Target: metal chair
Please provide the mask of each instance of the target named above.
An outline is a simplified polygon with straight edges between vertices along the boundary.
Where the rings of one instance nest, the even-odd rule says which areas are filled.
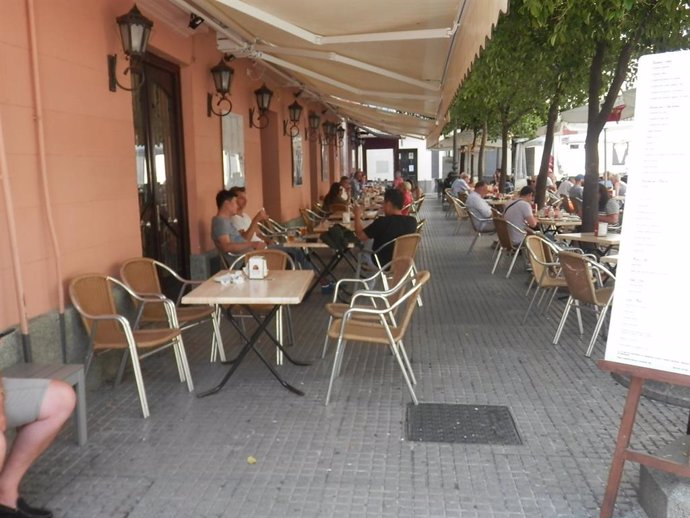
[[[424,228],[426,226],[427,220],[425,219],[421,219],[423,220],[419,220],[416,227],[416,233],[421,234],[421,232]]]
[[[512,254],[513,258],[505,277],[509,278],[515,264],[517,258],[520,254],[524,242],[527,235],[527,233],[502,217],[494,215],[493,219],[496,232],[499,242],[499,248],[493,266],[491,273],[494,274],[504,250],[508,255]],[[514,245],[509,231],[510,227],[521,234],[521,239],[518,245]]]
[[[546,249],[550,245],[547,240],[540,236],[534,235],[528,235],[525,240],[525,246],[528,251],[530,263],[532,267],[533,279],[537,287],[531,299],[528,307],[522,321],[523,325],[525,323],[538,294],[543,289],[539,304],[548,290],[554,290],[546,308],[547,310],[558,288],[563,288],[567,287],[567,283],[561,272],[560,265]]]
[[[89,344],[85,366],[85,373],[89,368],[94,355],[99,352],[118,350],[128,353],[131,358],[142,411],[144,419],[150,415],[142,373],[139,361],[169,347],[173,348],[180,381],[187,383],[188,390],[192,392],[194,387],[173,302],[162,296],[139,296],[123,283],[112,277],[98,274],[89,274],[75,278],[70,282],[69,291],[72,302],[81,317],[89,336]],[[113,287],[119,287],[140,304],[152,303],[164,307],[169,327],[150,329],[133,329],[126,317],[118,313],[114,300]]]
[[[332,301],[326,304],[325,308],[329,316],[328,326],[329,328],[334,318],[342,318],[345,312],[351,305],[344,303],[338,301],[345,286],[358,285],[364,290],[374,290],[380,282],[380,290],[384,293],[392,292],[390,301],[394,302],[398,286],[402,282],[407,278],[414,275],[414,262],[412,258],[408,257],[400,257],[393,260],[371,276],[365,279],[355,278],[340,279],[336,283]],[[322,352],[322,358],[324,358],[327,351],[329,337],[326,335]],[[386,284],[393,286],[388,290],[384,289]],[[376,307],[376,302],[374,299],[372,307]],[[390,280],[386,279],[390,275]]]
[[[208,320],[212,321],[213,331],[210,362],[214,362],[219,355],[222,362],[226,360],[220,329],[220,311],[212,306],[180,305],[180,301],[188,287],[199,285],[203,281],[194,281],[183,278],[165,264],[153,259],[140,257],[127,260],[121,265],[120,274],[125,284],[133,291],[142,297],[152,296],[165,297],[161,285],[159,272],[163,272],[173,278],[181,285],[174,303],[178,322],[182,331],[191,328]],[[133,328],[138,329],[141,324],[150,324],[154,325],[167,324],[168,319],[163,302],[143,304],[135,299],[134,302],[138,309],[137,316]]]
[[[344,348],[349,341],[388,345],[400,368],[414,404],[419,404],[413,388],[416,380],[404,347],[403,341],[416,306],[415,302],[422,288],[430,278],[429,271],[422,271],[398,286],[396,301],[382,308],[357,306],[358,297],[390,297],[393,293],[379,294],[370,292],[354,295],[350,308],[346,310],[342,318],[333,320],[327,332],[330,337],[338,340],[325,404],[329,402],[334,381],[341,371]],[[365,321],[360,318],[365,315],[378,317],[378,321]]]
[[[477,241],[484,235],[491,235],[495,234],[495,230],[481,230],[481,225],[488,222],[493,223],[493,218],[482,218],[478,216],[470,209],[466,209],[468,214],[468,218],[475,236],[467,252],[467,256],[471,253]]]
[[[572,252],[563,251],[559,253],[559,258],[562,269],[570,294],[553,341],[554,345],[558,343],[570,310],[574,304],[579,315],[580,303],[593,307],[598,316],[596,324],[586,353],[587,357],[591,356],[598,335],[614,296],[614,286],[607,287],[603,285],[602,274],[615,281],[615,277],[612,272],[591,258],[583,255]],[[584,334],[581,319],[578,318],[580,334]]]

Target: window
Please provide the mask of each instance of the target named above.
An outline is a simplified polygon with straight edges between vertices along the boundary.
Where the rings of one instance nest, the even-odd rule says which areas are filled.
[[[243,126],[243,116],[231,113],[221,118],[222,140],[222,155],[223,183],[225,190],[235,186],[244,186],[245,182],[244,149]]]

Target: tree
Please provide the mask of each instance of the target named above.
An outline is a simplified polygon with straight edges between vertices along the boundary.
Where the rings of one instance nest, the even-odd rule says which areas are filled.
[[[564,52],[564,48],[572,48],[588,57],[588,125],[585,146],[585,182],[583,198],[583,231],[592,231],[598,219],[599,137],[610,114],[623,83],[634,74],[633,60],[642,54],[688,47],[687,32],[690,25],[690,4],[684,0],[602,0],[595,2],[584,2],[580,0],[523,0],[525,7],[539,26],[551,31],[550,42],[556,53]]]

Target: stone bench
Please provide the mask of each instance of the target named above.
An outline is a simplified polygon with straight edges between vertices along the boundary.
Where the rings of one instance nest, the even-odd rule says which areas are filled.
[[[61,380],[75,387],[77,398],[77,403],[74,418],[78,443],[81,447],[87,443],[87,430],[85,384],[84,366],[81,364],[51,364],[29,363],[19,363],[7,368],[2,371],[2,376],[9,378],[21,378]]]

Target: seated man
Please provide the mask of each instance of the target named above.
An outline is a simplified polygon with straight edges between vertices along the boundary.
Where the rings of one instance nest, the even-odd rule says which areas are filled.
[[[234,187],[229,190],[236,193],[238,210],[236,214],[229,219],[245,240],[252,241],[266,241],[258,235],[258,224],[263,221],[267,220],[268,216],[263,208],[252,218],[244,212],[247,204],[246,187]]]
[[[216,196],[217,214],[212,218],[211,229],[211,236],[216,246],[221,252],[234,254],[242,254],[253,250],[266,248],[266,244],[262,241],[248,241],[232,223],[231,218],[237,214],[239,209],[237,196],[236,192],[225,190],[220,190]]]
[[[417,222],[414,217],[402,215],[403,201],[403,193],[397,189],[387,189],[384,194],[383,211],[385,216],[376,218],[368,227],[364,228],[361,219],[361,208],[358,204],[354,206],[354,223],[355,233],[362,242],[373,238],[372,249],[376,251],[384,244],[403,235],[411,234],[416,232]],[[379,264],[384,265],[392,260],[393,246],[388,246],[378,252]]]
[[[571,182],[572,177],[565,177],[561,182],[557,189],[556,193],[559,197],[564,195],[568,196],[571,189],[574,185],[572,181]]]
[[[537,226],[537,220],[533,214],[532,208],[532,204],[534,200],[534,189],[530,186],[525,186],[520,190],[518,199],[506,205],[503,214],[504,218],[517,228],[528,232]],[[522,241],[523,235],[509,224],[508,228],[512,243],[516,246]]]
[[[35,508],[26,503],[19,493],[19,485],[27,470],[52,442],[75,407],[76,399],[74,391],[70,385],[61,381],[44,379],[24,379],[0,378],[0,437],[0,457],[3,461],[0,468],[0,518],[50,518],[54,515],[48,510]],[[4,432],[9,428],[17,428],[17,433],[11,448],[8,453],[8,445]]]
[[[484,198],[488,192],[488,187],[484,181],[477,181],[474,191],[470,192],[467,198],[466,206],[471,215],[474,219],[475,224],[478,230],[483,232],[490,231],[494,231],[494,225],[492,219],[492,211],[491,207]],[[476,218],[479,218],[490,221],[481,221]]]
[[[574,177],[573,184],[568,193],[568,196],[572,199],[576,199],[581,201],[583,197],[583,189],[584,175],[581,174]]]
[[[456,196],[461,193],[470,191],[470,187],[468,183],[469,175],[465,173],[463,173],[452,183],[451,188],[452,193]]]
[[[620,206],[617,200],[614,199],[610,196],[609,191],[606,185],[601,182],[598,187],[599,191],[598,212],[598,222],[605,222],[611,224],[617,224],[619,221]]]
[[[218,213],[212,220],[212,238],[218,249],[224,253],[241,254],[254,250],[267,248],[266,244],[263,240],[255,241],[247,240],[234,225],[230,219],[238,213],[238,199],[237,192],[222,190],[216,195],[216,201],[218,208]],[[298,248],[286,248],[278,244],[271,244],[268,248],[280,250],[287,253],[302,269],[310,269],[314,267],[307,258],[302,250]],[[256,216],[259,220],[268,219],[263,208]]]

